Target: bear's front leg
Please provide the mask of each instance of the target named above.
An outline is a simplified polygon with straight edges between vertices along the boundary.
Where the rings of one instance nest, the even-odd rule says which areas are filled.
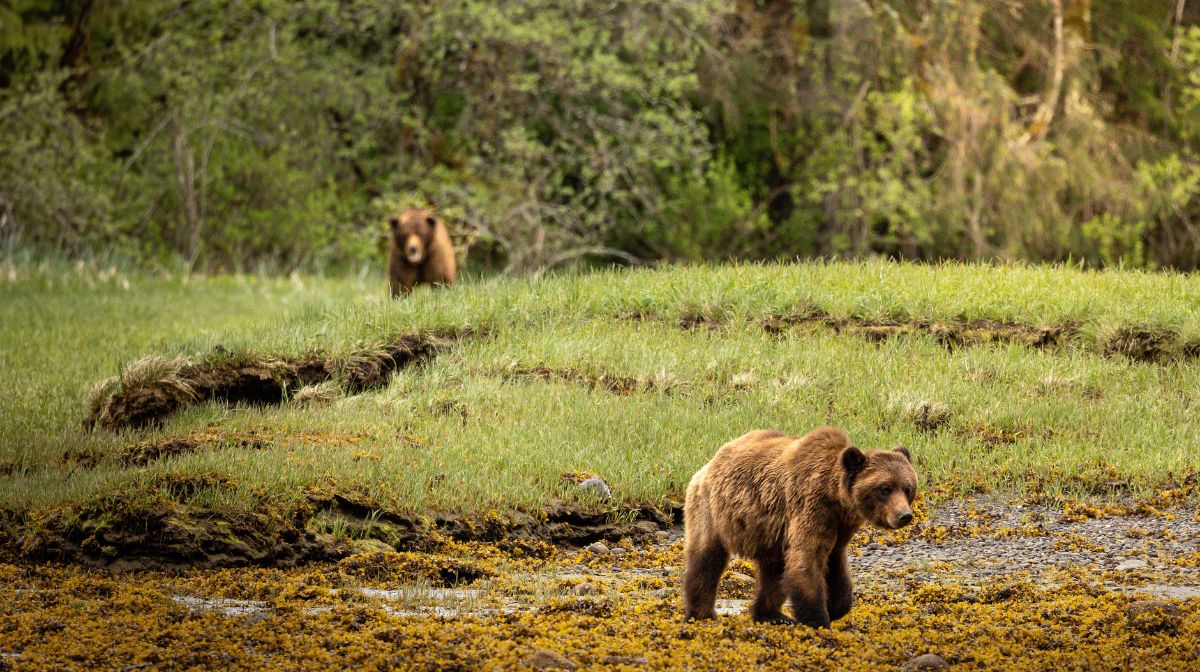
[[[789,590],[794,615],[797,622],[816,628],[829,627],[831,621],[828,606],[828,595],[826,581],[826,560],[828,556],[824,553],[814,553],[812,549],[801,548],[790,553],[787,562],[785,584]]]
[[[782,555],[758,560],[757,566],[757,590],[751,609],[752,619],[756,622],[765,622],[775,624],[791,624],[795,622],[783,614],[781,609],[787,598],[784,585],[785,567]]]
[[[852,582],[847,561],[845,544],[836,546],[828,559],[828,564],[826,576],[827,600],[827,607],[829,618],[835,620],[842,618],[850,611],[853,599]]]

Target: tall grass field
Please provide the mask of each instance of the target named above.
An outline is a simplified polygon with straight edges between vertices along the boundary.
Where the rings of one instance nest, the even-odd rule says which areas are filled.
[[[751,429],[769,427],[797,434],[821,424],[841,425],[860,447],[910,446],[925,492],[1065,493],[1102,497],[1167,488],[1187,475],[1200,446],[1197,418],[1200,393],[1200,279],[1186,275],[1052,268],[833,262],[768,265],[698,266],[466,282],[448,290],[424,290],[392,302],[378,277],[157,276],[12,265],[0,273],[0,506],[14,530],[54,515],[97,516],[88,504],[150,494],[183,507],[231,515],[296,506],[313,490],[350,493],[373,509],[407,514],[535,511],[556,500],[613,507],[661,506],[680,501],[687,481],[720,444]],[[329,380],[281,388],[280,398],[263,404],[184,396],[178,406],[142,426],[86,427],[84,420],[105,395],[130,387],[130,376],[168,377],[219,361],[241,361],[269,379],[274,361],[308,357],[328,363]],[[361,391],[345,384],[344,372],[400,335],[444,334],[433,353],[396,367],[381,384]],[[613,489],[612,503],[593,502],[574,483],[589,474],[600,474]]]

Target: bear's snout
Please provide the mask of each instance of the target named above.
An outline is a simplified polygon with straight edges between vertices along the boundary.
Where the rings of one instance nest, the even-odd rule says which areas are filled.
[[[406,239],[404,249],[406,258],[410,263],[417,264],[423,260],[424,254],[424,247],[423,242],[418,236],[410,236]]]
[[[900,528],[907,526],[912,522],[913,516],[911,510],[906,510],[897,515],[895,527]]]

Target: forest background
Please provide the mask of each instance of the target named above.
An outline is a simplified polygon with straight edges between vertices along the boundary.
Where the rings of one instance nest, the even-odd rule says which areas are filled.
[[[535,272],[559,266],[825,257],[1042,261],[1192,270],[1200,263],[1200,0],[1047,1],[985,0],[451,0],[412,2],[344,2],[337,0],[7,0],[0,4],[0,256],[57,259],[150,268],[281,273],[378,266],[386,211],[404,204],[433,203],[443,209],[472,267],[483,272]]]

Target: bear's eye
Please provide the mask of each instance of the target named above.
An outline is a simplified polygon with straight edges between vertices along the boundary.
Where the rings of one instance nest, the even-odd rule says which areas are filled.
[[[886,498],[892,492],[893,488],[891,485],[883,485],[875,488],[874,496],[881,498]]]

